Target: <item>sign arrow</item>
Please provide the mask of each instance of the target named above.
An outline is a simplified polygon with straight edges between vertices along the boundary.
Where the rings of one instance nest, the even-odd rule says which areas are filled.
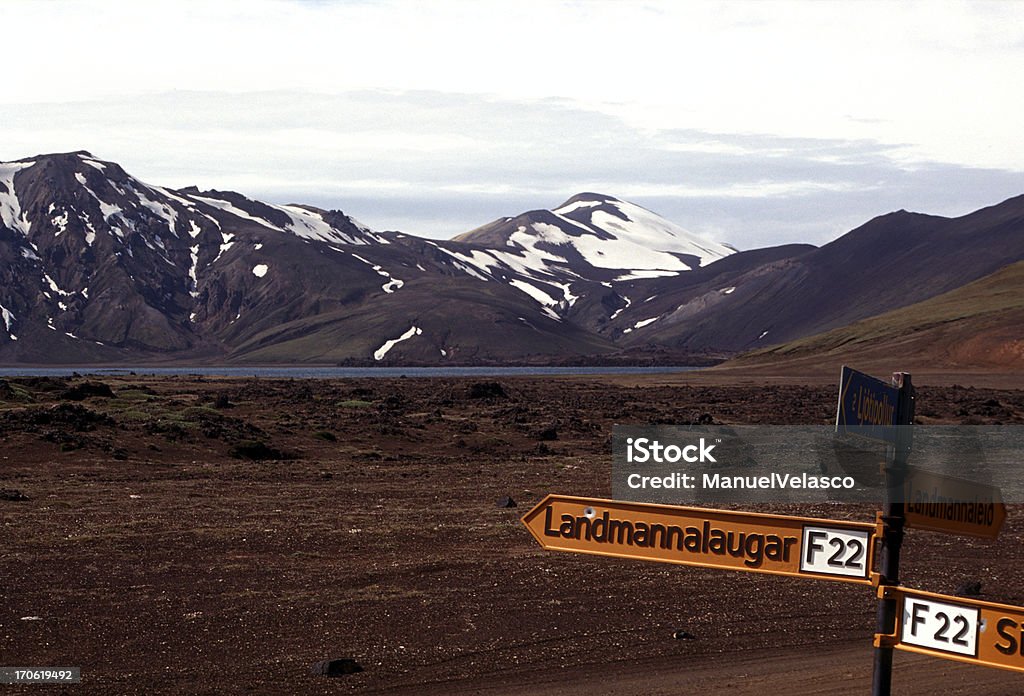
[[[841,373],[839,397],[836,424],[836,431],[840,433],[848,432],[872,439],[895,444],[897,439],[899,388],[843,365]]]
[[[544,549],[706,567],[870,584],[876,525],[868,523],[846,522],[797,517],[553,495],[549,495],[522,517],[522,522]]]
[[[880,596],[898,601],[899,619],[896,636],[876,635],[876,645],[886,643],[898,649],[959,661],[1024,672],[1024,608],[890,586],[879,587]]]
[[[999,487],[992,486],[908,466],[904,484],[906,524],[914,528],[954,534],[983,537],[992,540],[997,539],[1006,517],[1006,509]]]

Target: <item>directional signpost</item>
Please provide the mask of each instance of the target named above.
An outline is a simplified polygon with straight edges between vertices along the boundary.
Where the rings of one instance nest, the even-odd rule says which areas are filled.
[[[869,584],[876,525],[754,513],[549,495],[521,519],[541,545],[546,549],[717,568]]]
[[[688,565],[857,583],[877,587],[878,604],[872,696],[890,696],[893,649],[899,649],[960,661],[1024,672],[1024,608],[947,596],[904,588],[898,582],[904,525],[928,530],[996,539],[1007,514],[999,488],[909,467],[915,396],[909,373],[894,373],[891,384],[843,366],[835,430],[886,443],[886,500],[875,524],[553,495],[548,495],[521,520],[544,549]],[[878,540],[878,572],[872,572]]]
[[[905,479],[906,523],[909,527],[953,534],[975,536],[995,540],[998,536],[1006,517],[1006,508],[999,488],[937,473],[909,467]]]
[[[890,444],[885,470],[886,498],[880,516],[882,526],[878,582],[882,586],[899,586],[899,568],[905,521],[905,505],[902,498],[892,493],[903,489],[908,468],[907,461],[910,451],[910,429],[899,427],[913,424],[915,397],[910,375],[906,373],[894,373],[890,384],[843,365],[841,373],[836,425],[837,433],[851,433]],[[893,650],[887,645],[876,645],[874,658],[872,696],[890,696]],[[880,595],[877,613],[877,629],[879,634],[892,633],[896,622],[896,601]]]
[[[895,444],[897,439],[899,422],[898,403],[901,389],[843,365],[841,374],[839,398],[836,426],[837,432],[844,433],[849,432],[869,438]]]
[[[1024,608],[960,598],[903,588],[882,587],[879,592],[895,598],[898,604],[900,620],[895,635],[876,635],[876,645],[887,644],[898,649],[959,661],[1024,672]]]

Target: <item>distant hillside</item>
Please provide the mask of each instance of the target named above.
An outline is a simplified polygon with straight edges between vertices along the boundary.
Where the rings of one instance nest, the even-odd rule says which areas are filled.
[[[843,363],[866,369],[876,365],[883,372],[899,369],[912,372],[916,370],[996,368],[1011,371],[1024,370],[1024,262],[1018,262],[974,282],[931,299],[826,332],[744,354],[722,365],[723,369],[761,367],[796,371],[803,367],[825,365],[836,368]]]
[[[641,323],[621,342],[625,345],[652,343],[679,350],[699,348],[736,353],[800,339],[922,301],[957,288],[1024,259],[1024,195],[961,217],[948,218],[901,211],[880,216],[826,245],[761,264],[745,264],[728,277],[697,284],[693,282],[738,259],[735,255],[710,265],[700,273],[676,279],[655,279],[643,288],[655,297],[644,300],[643,313],[629,317]],[[632,299],[636,295],[619,290]]]

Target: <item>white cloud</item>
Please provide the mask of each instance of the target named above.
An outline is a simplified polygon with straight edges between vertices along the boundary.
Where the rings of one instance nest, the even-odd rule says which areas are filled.
[[[235,189],[280,201],[305,201],[342,207],[374,225],[443,236],[517,210],[516,205],[551,206],[582,188],[643,200],[689,227],[705,226],[737,244],[825,237],[843,225],[898,206],[947,213],[963,212],[1024,190],[1024,154],[1017,120],[1024,111],[1024,91],[1015,88],[1024,69],[1024,3],[749,3],[482,1],[283,2],[276,0],[150,3],[85,0],[78,2],[0,2],[5,53],[20,58],[0,89],[0,159],[87,148],[154,183]]]
[[[414,90],[496,95],[505,99],[563,98],[619,115],[636,125],[825,138],[862,138],[909,144],[919,158],[1024,170],[1015,115],[1024,112],[1024,91],[1013,88],[1024,71],[1024,3],[859,3],[493,2],[284,2],[278,1],[145,3],[96,0],[78,2],[0,3],[7,55],[32,56],[28,69],[8,71],[0,102],[21,103],[179,90],[245,91],[279,89],[334,93],[359,89]]]
[[[331,95],[281,91],[244,94],[181,92],[66,104],[0,105],[0,160],[54,151],[88,149],[99,157],[118,162],[141,179],[165,186],[231,189],[278,203],[297,202],[342,209],[376,228],[448,237],[502,216],[555,205],[580,190],[598,191],[636,201],[685,226],[746,248],[786,241],[825,241],[879,213],[903,207],[941,214],[960,214],[1022,192],[1024,177],[1015,173],[905,160],[905,149],[868,140],[819,139],[685,130],[647,131],[610,116],[552,100],[517,101],[421,91],[407,93],[359,92]],[[386,129],[382,123],[385,114],[401,115]]]

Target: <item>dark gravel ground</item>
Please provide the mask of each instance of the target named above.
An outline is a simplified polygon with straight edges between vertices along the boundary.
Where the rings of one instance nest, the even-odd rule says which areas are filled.
[[[548,492],[608,498],[612,423],[687,423],[708,415],[717,423],[828,424],[834,416],[835,387],[638,385],[595,379],[497,379],[229,380],[142,377],[104,380],[111,397],[91,379],[0,379],[0,489],[20,494],[0,497],[0,665],[81,665],[84,683],[69,694],[320,693],[400,690],[404,693],[548,693],[609,693],[608,665],[647,665],[651,674],[712,668],[732,677],[728,693],[744,693],[737,669],[750,671],[758,656],[784,664],[813,652],[840,666],[852,651],[869,663],[875,604],[869,589],[850,585],[544,552],[517,519]],[[998,544],[911,531],[904,555],[905,584],[948,594],[964,580],[980,579],[984,599],[1024,605],[1024,519],[1015,507]],[[1024,423],[1024,391],[938,387],[920,389],[918,413],[924,423]],[[906,693],[939,693],[971,668],[932,659],[920,683],[906,684]],[[873,509],[806,505],[764,511],[871,521]],[[364,671],[335,679],[310,674],[313,663],[338,656],[356,659]],[[1020,676],[986,670],[972,693],[1018,693]],[[860,661],[849,669],[853,693],[867,692]],[[653,682],[635,682],[621,693],[661,693]],[[4,687],[16,692],[52,692],[52,688]],[[519,508],[497,507],[505,495],[519,502]],[[677,628],[697,639],[672,639]]]

